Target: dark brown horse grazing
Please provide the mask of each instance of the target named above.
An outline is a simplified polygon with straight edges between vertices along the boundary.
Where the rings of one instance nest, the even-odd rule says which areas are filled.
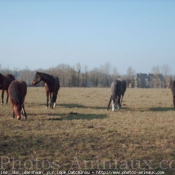
[[[12,117],[15,118],[15,115],[18,120],[22,119],[21,118],[21,115],[24,115],[24,118],[27,119],[26,111],[25,110],[24,103],[25,97],[27,93],[27,84],[23,81],[19,81],[15,80],[13,81],[12,81],[8,89],[8,91],[12,105],[13,112]]]
[[[118,80],[113,81],[111,85],[111,94],[108,105],[107,109],[108,111],[111,102],[112,100],[112,111],[115,111],[117,106],[118,109],[122,108],[121,107],[122,102],[124,95],[124,94],[126,90],[126,81],[121,79],[116,79]]]
[[[172,83],[171,89],[173,97],[173,102],[175,108],[175,79]]]
[[[48,108],[49,96],[50,94],[50,108],[55,108],[56,102],[58,91],[60,89],[60,85],[59,78],[45,73],[37,72],[36,73],[36,74],[32,83],[34,85],[35,85],[41,81],[44,81],[45,83],[46,97],[47,95],[46,104],[46,108]]]
[[[2,94],[1,95],[2,99],[2,103],[1,103],[3,106],[4,102],[4,92],[5,90],[7,94],[6,103],[7,105],[8,101],[8,96],[9,98],[8,92],[8,88],[10,84],[14,79],[15,81],[15,77],[11,74],[8,74],[4,75],[0,73],[0,90],[2,90]]]

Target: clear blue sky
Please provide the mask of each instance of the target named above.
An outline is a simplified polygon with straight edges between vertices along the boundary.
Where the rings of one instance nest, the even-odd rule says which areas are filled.
[[[175,74],[175,0],[0,0],[0,63],[2,67],[23,69],[27,67],[33,70],[40,68],[46,69],[63,63],[73,66],[80,62],[82,66],[87,66],[89,70],[102,65],[108,62],[115,67],[120,74],[125,74],[129,66],[133,68],[136,72],[151,72],[153,66],[162,66],[166,64],[171,68],[171,73]]]

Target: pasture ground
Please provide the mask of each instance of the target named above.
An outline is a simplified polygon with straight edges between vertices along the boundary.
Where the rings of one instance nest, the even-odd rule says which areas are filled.
[[[41,170],[45,171],[54,170],[113,170],[133,170],[131,171],[142,170],[159,171],[160,174],[172,174],[175,170],[175,113],[172,102],[172,97],[170,89],[127,89],[125,95],[123,103],[123,107],[120,111],[112,112],[111,109],[106,111],[110,93],[110,88],[61,88],[58,95],[56,108],[53,110],[45,108],[46,98],[44,88],[30,87],[29,86],[25,102],[26,111],[28,115],[28,119],[19,121],[11,118],[12,114],[11,104],[0,106],[0,170],[21,170]]]

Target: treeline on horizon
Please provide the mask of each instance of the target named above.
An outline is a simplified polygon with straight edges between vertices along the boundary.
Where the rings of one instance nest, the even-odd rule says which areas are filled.
[[[136,74],[137,74],[132,67],[128,67],[126,74],[122,75],[119,74],[116,68],[111,65],[110,63],[106,63],[98,68],[94,68],[90,70],[88,70],[87,66],[83,66],[79,63],[78,62],[75,66],[71,66],[66,64],[60,64],[54,67],[49,68],[47,69],[43,69],[31,70],[27,67],[24,69],[20,70],[16,68],[13,70],[7,69],[9,68],[3,68],[0,64],[0,73],[5,74],[10,73],[14,75],[16,79],[18,79],[22,80],[26,82],[28,86],[33,86],[32,81],[35,75],[36,71],[50,74],[59,78],[62,87],[108,87],[110,86],[112,81],[118,78],[122,78],[126,80],[128,88],[129,87],[134,88],[135,86]],[[164,65],[161,67],[157,66],[152,68],[152,73],[156,75],[158,74],[162,74],[164,78],[164,87],[170,87],[172,81],[175,77],[174,75],[170,75],[170,69],[168,65]],[[37,86],[44,86],[44,82],[40,82]]]

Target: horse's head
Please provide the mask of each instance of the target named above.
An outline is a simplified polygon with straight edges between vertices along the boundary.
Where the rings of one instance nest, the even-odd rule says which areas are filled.
[[[120,97],[118,94],[115,98],[115,95],[112,99],[112,109],[113,113],[115,110],[119,110],[121,107],[120,101]]]
[[[117,102],[116,98],[113,98],[112,101],[112,111],[115,111],[117,106]]]
[[[21,119],[22,105],[23,104],[15,104],[13,107],[14,114],[17,119],[20,120]]]
[[[39,83],[41,80],[42,82],[42,73],[38,72],[36,72],[35,76],[32,82],[33,85],[35,85]]]

